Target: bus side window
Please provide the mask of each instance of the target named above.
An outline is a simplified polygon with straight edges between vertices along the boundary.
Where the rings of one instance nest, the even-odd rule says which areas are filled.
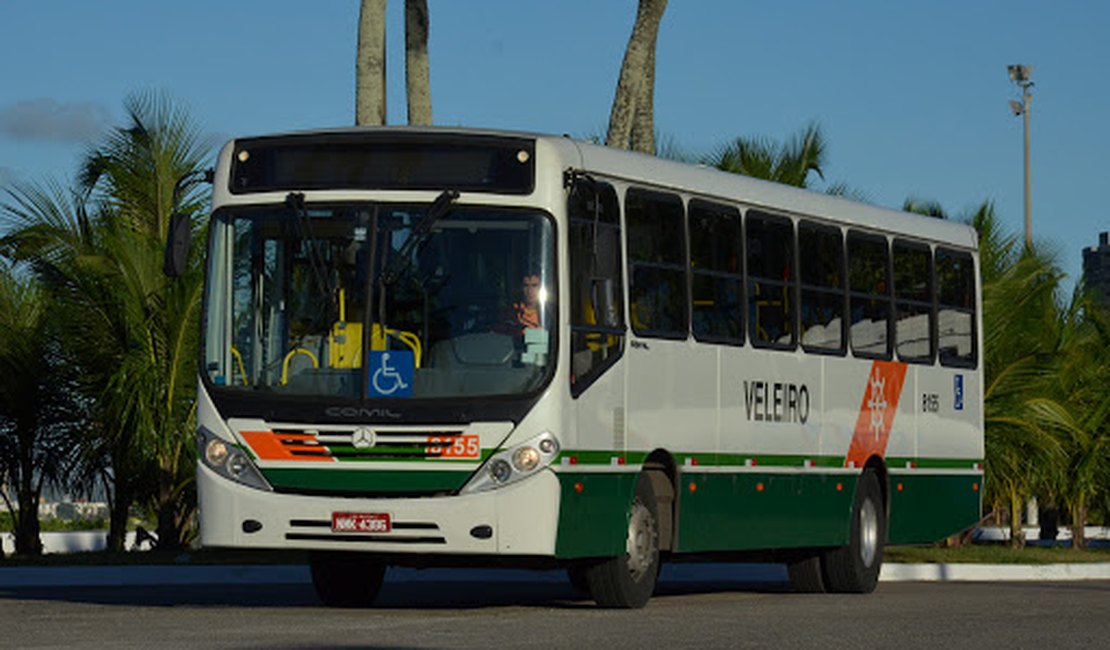
[[[891,354],[890,335],[891,295],[889,248],[885,236],[849,230],[848,237],[849,287],[850,293],[850,336],[853,353],[858,357],[889,359]]]
[[[973,260],[970,254],[939,248],[936,253],[937,321],[937,338],[940,361],[945,366],[972,367],[976,362],[975,312],[976,306]]]
[[[800,302],[801,342],[806,351],[824,353],[844,353],[845,272],[843,235],[838,227],[823,225],[808,221],[800,221],[798,228],[798,237],[801,292]]]
[[[625,199],[625,214],[628,232],[630,287],[630,315],[633,331],[638,335],[662,338],[685,339],[688,331],[687,265],[685,239],[684,209],[681,197],[634,188],[627,191]]]
[[[795,236],[791,219],[749,209],[745,218],[748,286],[748,305],[750,336],[754,346],[793,349],[796,343],[795,328],[795,294],[794,252]]]
[[[900,360],[915,363],[932,364],[934,348],[932,335],[933,307],[933,290],[932,253],[927,245],[895,240],[893,248],[893,260],[895,303],[895,346]]]
[[[611,185],[579,178],[571,188],[568,200],[569,227],[571,348],[571,389],[574,396],[578,395],[617,360],[623,349],[625,323],[623,311],[623,284],[619,208],[616,194]]]
[[[742,344],[744,331],[742,317],[742,235],[740,213],[734,208],[697,200],[690,200],[688,215],[690,245],[690,266],[692,277],[692,328],[695,338],[700,341]]]

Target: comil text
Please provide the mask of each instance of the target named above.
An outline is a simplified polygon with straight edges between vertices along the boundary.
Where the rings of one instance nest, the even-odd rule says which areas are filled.
[[[810,398],[807,385],[801,384],[744,380],[744,387],[746,414],[749,421],[761,421],[806,424],[810,413]]]

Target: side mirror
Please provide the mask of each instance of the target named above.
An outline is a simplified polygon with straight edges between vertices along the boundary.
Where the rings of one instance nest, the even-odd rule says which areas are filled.
[[[183,213],[175,213],[171,214],[168,230],[165,250],[163,271],[166,276],[175,278],[184,275],[187,265],[188,253],[191,245],[192,227],[189,216]]]

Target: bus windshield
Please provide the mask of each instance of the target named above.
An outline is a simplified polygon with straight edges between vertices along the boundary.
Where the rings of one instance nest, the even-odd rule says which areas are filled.
[[[227,390],[372,399],[418,399],[525,394],[537,390],[547,381],[555,358],[554,243],[551,219],[537,211],[455,205],[429,216],[429,204],[298,205],[294,202],[284,206],[229,208],[218,211],[212,221],[205,313],[204,372],[209,384]]]

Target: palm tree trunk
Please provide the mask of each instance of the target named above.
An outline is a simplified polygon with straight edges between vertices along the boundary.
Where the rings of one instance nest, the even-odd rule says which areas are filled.
[[[356,125],[384,125],[386,121],[386,85],[385,18],[386,0],[361,0],[356,67]]]
[[[1085,526],[1088,508],[1086,504],[1086,498],[1081,494],[1071,508],[1071,513],[1072,547],[1076,549],[1084,549],[1087,547],[1085,537]]]
[[[654,110],[650,104],[642,107],[647,113],[638,117],[644,93],[653,94],[654,76],[654,52],[660,23],[668,0],[639,0],[637,15],[624,57],[611,111],[606,141],[607,146],[625,149],[631,148],[634,142],[641,147],[650,144],[653,149],[645,153],[654,153],[653,133],[647,138],[634,136],[634,131],[653,121],[648,114]],[[649,64],[652,71],[649,78]]]
[[[432,125],[432,111],[430,91],[430,78],[428,48],[429,26],[429,14],[426,0],[405,0],[406,91],[408,110],[408,124],[413,125]]]
[[[658,29],[656,27],[651,36],[651,41],[648,50],[643,79],[638,91],[638,96],[636,100],[630,146],[633,151],[651,154],[656,154],[654,119],[655,54]]]
[[[1025,546],[1024,532],[1022,525],[1022,509],[1024,502],[1020,493],[1016,488],[1011,488],[1009,495],[1010,525],[1010,545],[1014,548],[1021,548]]]

